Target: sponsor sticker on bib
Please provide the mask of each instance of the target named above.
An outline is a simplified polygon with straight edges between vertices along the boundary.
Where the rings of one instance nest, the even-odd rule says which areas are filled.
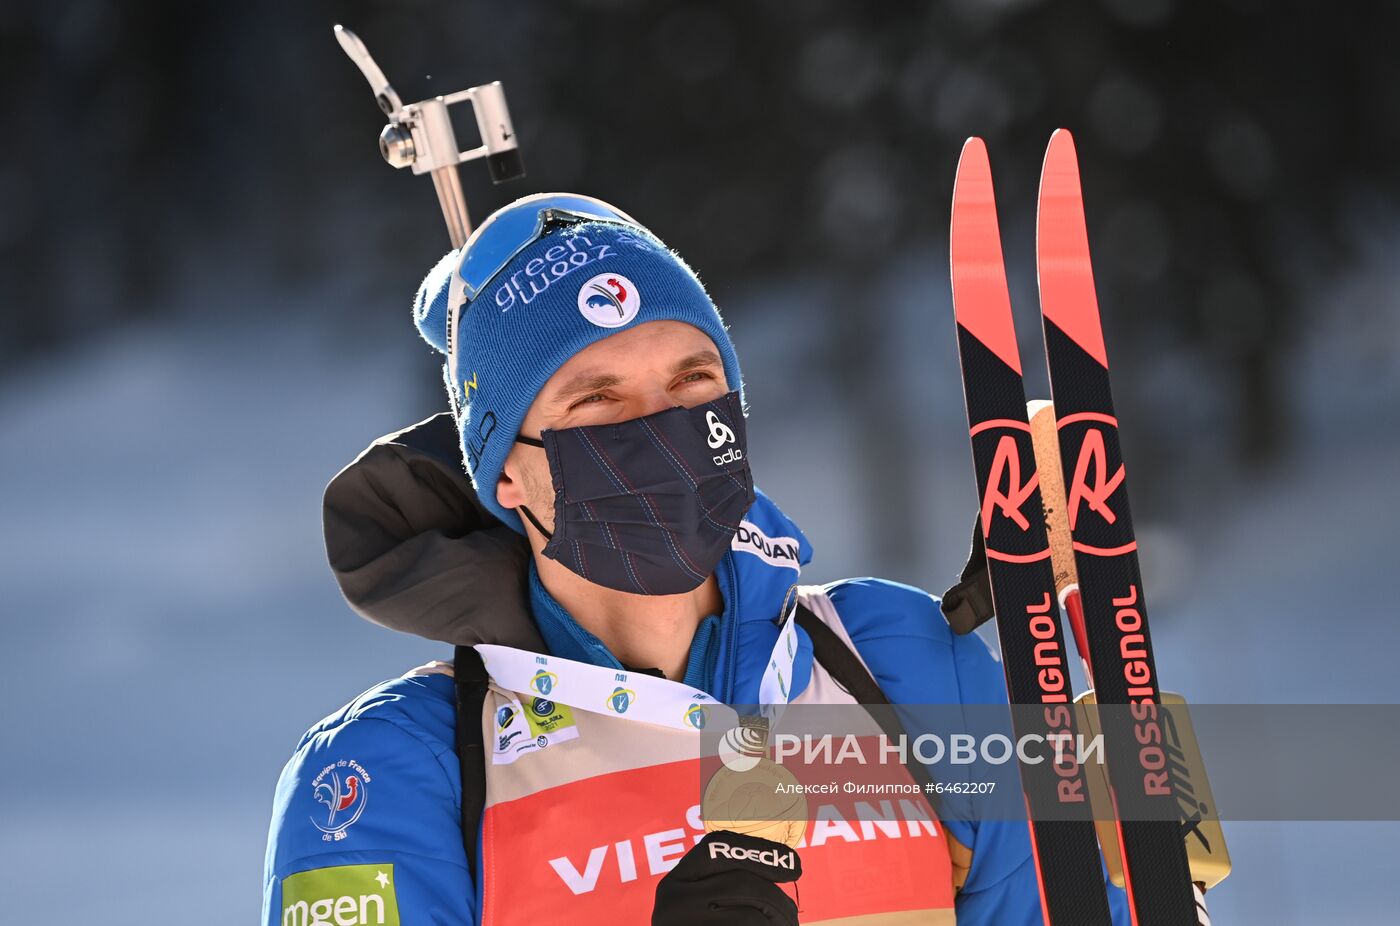
[[[494,764],[510,764],[526,753],[542,751],[551,745],[576,739],[579,733],[572,711],[568,706],[544,697],[533,697],[524,702],[512,700],[496,708],[494,713],[495,727],[492,760]]]
[[[543,698],[533,698],[525,714],[528,725],[534,735],[555,733],[576,726],[572,711],[567,705]]]

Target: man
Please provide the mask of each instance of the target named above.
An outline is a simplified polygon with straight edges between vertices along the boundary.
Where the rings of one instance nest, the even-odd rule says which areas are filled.
[[[812,554],[803,533],[754,485],[749,469],[739,361],[719,314],[690,267],[629,216],[590,197],[541,193],[502,208],[428,274],[414,306],[419,333],[446,356],[445,377],[456,420],[443,415],[380,440],[332,481],[326,497],[327,550],[348,601],[372,621],[459,645],[456,668],[436,663],[370,689],[303,736],[278,783],[266,863],[264,923],[295,926],[323,923],[530,923],[561,917],[572,923],[915,923],[1041,923],[1037,886],[1025,822],[940,820],[908,800],[878,829],[821,810],[811,830],[704,834],[695,762],[695,730],[730,703],[854,703],[857,693],[905,704],[1004,702],[1001,668],[978,636],[953,634],[932,595],[874,578],[801,588],[796,573]]]

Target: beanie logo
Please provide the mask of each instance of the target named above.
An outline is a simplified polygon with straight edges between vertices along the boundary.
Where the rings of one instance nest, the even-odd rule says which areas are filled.
[[[586,319],[598,326],[608,328],[621,327],[635,318],[640,308],[640,296],[634,283],[625,277],[615,273],[603,273],[593,277],[583,284],[578,294],[577,301],[579,310]]]

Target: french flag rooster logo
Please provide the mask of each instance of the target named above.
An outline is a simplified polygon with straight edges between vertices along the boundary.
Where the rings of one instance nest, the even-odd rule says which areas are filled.
[[[589,288],[596,294],[587,297],[586,304],[593,309],[604,309],[610,305],[617,311],[619,319],[625,317],[624,304],[628,297],[628,291],[622,283],[615,277],[609,277],[604,284],[592,283]]]
[[[316,784],[314,790],[315,801],[325,805],[329,811],[322,822],[313,818],[312,822],[323,832],[329,834],[341,833],[357,820],[365,805],[366,793],[363,784],[358,776],[353,774],[348,775],[342,780],[338,771],[333,771],[326,779]]]

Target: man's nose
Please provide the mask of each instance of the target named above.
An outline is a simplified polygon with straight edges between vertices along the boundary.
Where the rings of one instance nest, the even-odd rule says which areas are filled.
[[[664,386],[646,390],[639,398],[636,417],[642,417],[675,407],[677,403]]]

